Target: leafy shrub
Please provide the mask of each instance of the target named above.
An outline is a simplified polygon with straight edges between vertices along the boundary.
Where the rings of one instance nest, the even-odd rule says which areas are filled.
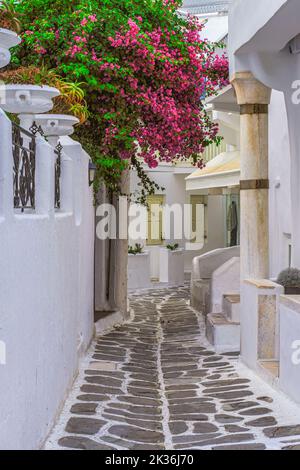
[[[291,287],[296,288],[300,288],[300,270],[298,269],[292,268],[288,268],[280,273],[277,280],[277,283],[285,287],[286,288]]]
[[[167,249],[171,251],[175,251],[179,248],[179,244],[177,243],[175,244],[168,244],[166,247]]]
[[[144,247],[140,244],[136,243],[134,247],[130,246],[129,245],[128,252],[130,254],[136,255],[138,254],[142,254],[143,252]]]
[[[123,171],[130,167],[136,169],[141,181],[141,202],[145,203],[147,194],[155,194],[156,185],[145,174],[139,162],[144,161],[149,167],[156,167],[159,162],[190,161],[201,168],[204,164],[202,154],[207,146],[214,142],[219,144],[218,127],[208,116],[203,105],[204,98],[215,93],[218,88],[228,83],[228,62],[226,57],[216,55],[215,50],[221,44],[213,44],[203,38],[201,34],[204,24],[194,18],[184,18],[177,13],[177,8],[183,3],[179,0],[24,0],[14,5],[22,20],[22,43],[14,52],[13,63],[17,66],[35,65],[40,68],[43,64],[70,83],[81,83],[84,90],[89,115],[84,125],[77,128],[77,136],[91,155],[97,167],[96,184],[102,179],[111,192],[117,192]]]

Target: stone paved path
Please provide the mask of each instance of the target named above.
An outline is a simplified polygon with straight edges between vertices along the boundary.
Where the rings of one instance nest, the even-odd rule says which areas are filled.
[[[58,423],[45,445],[46,449],[97,449],[101,450],[120,449],[145,450],[184,449],[300,449],[300,409],[282,395],[275,392],[240,365],[236,354],[232,353],[220,355],[214,353],[205,340],[203,321],[188,305],[188,289],[183,288],[150,291],[131,295],[131,306],[134,312],[134,320],[98,338],[67,401]]]

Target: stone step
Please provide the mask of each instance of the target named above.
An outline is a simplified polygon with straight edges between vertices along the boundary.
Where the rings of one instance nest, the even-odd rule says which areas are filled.
[[[206,330],[207,337],[209,341],[215,348],[217,353],[228,352],[235,352],[240,351],[240,324],[237,322],[233,322],[229,320],[224,313],[217,314],[215,313],[207,315]]]
[[[240,323],[240,295],[238,294],[225,294],[223,300],[223,311],[228,320],[235,323]]]

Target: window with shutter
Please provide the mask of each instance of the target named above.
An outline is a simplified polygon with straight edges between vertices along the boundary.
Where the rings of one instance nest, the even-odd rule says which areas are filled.
[[[152,195],[147,197],[148,209],[148,234],[147,245],[163,245],[163,215],[162,211],[164,203],[164,195]]]
[[[197,195],[192,195],[191,198],[191,225],[192,225],[191,229],[193,237],[191,241],[193,243],[197,243],[203,246],[207,241],[207,196]]]

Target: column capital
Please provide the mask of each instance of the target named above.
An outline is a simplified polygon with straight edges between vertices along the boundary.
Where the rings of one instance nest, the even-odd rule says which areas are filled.
[[[232,76],[231,83],[235,90],[237,97],[237,101],[239,105],[254,105],[259,104],[266,105],[270,104],[271,94],[271,89],[255,78],[251,72],[237,72]]]

